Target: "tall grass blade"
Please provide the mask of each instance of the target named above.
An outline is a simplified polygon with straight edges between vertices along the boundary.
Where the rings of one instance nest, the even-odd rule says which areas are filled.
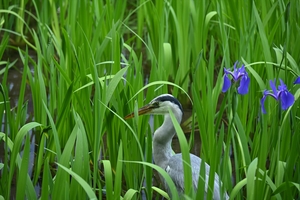
[[[113,196],[114,196],[113,189],[113,183],[112,168],[109,160],[104,160],[102,161],[104,169],[105,185],[105,189],[106,197],[109,199],[114,199]]]
[[[26,183],[26,178],[28,170],[29,165],[29,159],[30,153],[29,155],[30,143],[29,137],[27,134],[25,141],[25,147],[23,153],[22,161],[20,167],[20,169],[18,174],[17,189],[16,195],[16,199],[25,199]],[[35,192],[31,195],[36,195]]]
[[[119,150],[118,154],[116,170],[115,176],[114,187],[114,198],[116,199],[121,196],[122,188],[122,176],[123,162],[122,164],[123,156],[123,148],[122,141],[119,146]]]
[[[184,187],[185,193],[186,195],[190,195],[193,193],[192,180],[192,170],[191,172],[192,167],[191,164],[188,144],[183,132],[180,126],[171,110],[169,112],[176,131],[177,135],[179,139],[182,157],[182,162],[183,167],[184,171],[183,170],[184,176]],[[181,163],[177,163],[180,165]]]
[[[56,199],[62,197],[66,198],[69,197],[70,193],[70,188],[69,171],[67,171],[63,168],[58,168],[55,180],[55,183],[53,187],[53,193],[52,198]],[[76,123],[70,136],[58,161],[60,165],[58,166],[69,166],[69,163],[73,157],[72,154],[77,134],[79,130],[78,126]]]
[[[67,168],[59,163],[57,163],[58,166],[66,172],[72,176],[72,178],[74,178],[82,187],[85,191],[89,199],[97,199],[97,198],[91,186],[83,179],[71,170]]]
[[[247,199],[254,199],[255,195],[255,183],[257,167],[257,161],[259,160],[255,159],[250,163],[250,164],[247,171]]]
[[[16,165],[19,167],[21,167],[21,160],[19,156],[19,152],[21,147],[21,145],[23,142],[23,140],[30,130],[33,130],[34,128],[41,127],[41,124],[35,122],[31,122],[21,127],[21,128],[17,134],[13,144],[11,147],[11,149],[12,153],[11,153],[9,177],[8,184],[8,191],[10,191],[11,185],[15,170]],[[36,195],[35,194],[33,185],[27,174],[26,185],[26,189],[29,195],[32,194]],[[36,199],[37,198],[33,196],[29,196],[32,197],[34,199]]]
[[[82,178],[82,179],[86,181],[90,180],[88,178],[90,173],[89,158],[88,145],[88,141],[86,135],[87,135],[85,131],[83,123],[77,113],[73,112],[74,118],[76,121],[77,126],[78,124],[78,130],[77,134],[74,159],[72,163],[72,171]],[[72,179],[71,181],[71,185],[70,189],[71,193],[70,198],[73,199],[77,198],[84,199],[86,196],[84,192],[82,187],[79,185],[81,184],[76,181],[76,179]]]
[[[52,190],[52,186],[53,186],[51,183],[52,179],[49,167],[49,158],[46,158],[44,163],[43,174],[42,184],[41,193],[41,200],[46,200],[50,198],[50,191]]]
[[[130,188],[130,189],[127,190],[125,194],[123,199],[128,199],[129,200],[133,199],[133,198],[137,193],[138,195],[138,191]]]
[[[123,161],[126,163],[140,164],[143,165],[148,166],[159,172],[162,177],[163,177],[167,184],[170,189],[172,197],[172,199],[176,199],[175,200],[179,199],[178,193],[176,189],[176,187],[173,182],[171,178],[167,173],[165,170],[158,166],[154,164],[145,162],[135,161]]]

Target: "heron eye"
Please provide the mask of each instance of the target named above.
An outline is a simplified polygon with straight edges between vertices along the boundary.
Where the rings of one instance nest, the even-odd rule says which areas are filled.
[[[155,107],[159,107],[159,102],[153,102],[152,106],[153,105]]]

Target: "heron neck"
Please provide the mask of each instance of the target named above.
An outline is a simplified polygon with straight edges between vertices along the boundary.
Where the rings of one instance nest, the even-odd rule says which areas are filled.
[[[155,131],[153,138],[153,157],[155,164],[163,168],[164,170],[167,166],[169,160],[173,154],[173,151],[171,145],[172,139],[175,134],[175,129],[169,114],[164,115],[164,121],[162,125]],[[181,121],[181,116],[177,118],[175,114],[176,120],[180,123]]]

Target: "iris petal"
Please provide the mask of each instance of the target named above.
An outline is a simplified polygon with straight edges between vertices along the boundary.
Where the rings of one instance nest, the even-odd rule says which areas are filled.
[[[247,72],[246,72],[244,64],[243,66],[242,64],[241,68],[237,69],[239,70],[239,72],[237,76],[236,79],[240,79],[239,78],[244,76],[248,76]]]
[[[233,76],[234,81],[238,81],[237,80],[239,73],[239,69],[236,69],[236,66],[238,62],[236,61],[234,65],[234,68],[232,76]]]
[[[300,76],[298,77],[297,78],[294,83],[295,84],[300,84]]]
[[[283,91],[287,90],[287,87],[281,79],[279,79],[280,81],[280,86],[279,84],[278,88],[279,91]]]
[[[225,74],[224,77],[224,81],[223,85],[222,92],[226,92],[230,87],[231,86],[231,82],[228,76]]]
[[[292,106],[295,100],[293,95],[287,91],[282,91],[280,94],[281,106],[283,110],[285,110],[289,108],[291,106]]]
[[[293,95],[288,91],[287,87],[281,79],[280,80],[280,85],[278,86],[278,90],[277,90],[275,85],[275,81],[270,80],[270,85],[272,89],[273,93],[266,90],[264,92],[263,97],[261,100],[261,108],[263,113],[265,114],[266,112],[264,107],[264,103],[266,98],[266,96],[271,96],[276,99],[276,100],[281,102],[281,108],[284,110],[288,109],[288,108],[294,104],[295,99]],[[296,79],[295,83],[297,81]]]
[[[274,95],[277,96],[277,91],[275,83],[275,79],[274,82],[271,80],[270,81],[270,86],[273,91]],[[276,97],[276,99],[277,99],[277,98]]]
[[[234,75],[235,76],[233,72],[230,71],[225,68],[224,67],[224,71],[225,75],[231,75],[234,79]]]
[[[260,102],[261,104],[261,109],[263,114],[266,114],[266,111],[264,105],[265,100],[267,95],[266,94],[266,89],[264,93],[264,94]]]
[[[242,78],[240,82],[240,86],[238,88],[238,93],[242,95],[244,95],[248,93],[249,86],[250,82],[250,79],[246,73]]]

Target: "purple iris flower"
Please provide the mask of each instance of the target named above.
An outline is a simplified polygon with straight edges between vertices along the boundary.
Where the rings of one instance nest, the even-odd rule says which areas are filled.
[[[294,83],[295,84],[300,84],[300,76],[298,77],[297,78]]]
[[[281,79],[278,80],[280,80],[280,84],[277,91],[275,84],[275,79],[274,82],[271,80],[270,81],[270,86],[272,90],[272,92],[265,90],[263,96],[261,100],[261,108],[263,113],[266,114],[266,111],[264,105],[265,100],[268,95],[272,97],[276,100],[281,102],[281,108],[284,110],[288,109],[289,107],[293,105],[295,100],[293,95],[287,90],[287,87]]]
[[[229,79],[229,75],[231,75],[233,79],[234,82],[236,82],[240,80],[240,84],[238,88],[238,93],[242,95],[247,94],[248,92],[250,81],[250,79],[247,72],[246,73],[245,67],[243,64],[242,67],[237,69],[236,66],[238,62],[237,61],[234,65],[234,70],[232,71],[227,70],[229,69],[224,68],[224,73],[225,73],[224,77],[224,81],[223,85],[222,92],[226,92],[231,86],[231,80]]]

